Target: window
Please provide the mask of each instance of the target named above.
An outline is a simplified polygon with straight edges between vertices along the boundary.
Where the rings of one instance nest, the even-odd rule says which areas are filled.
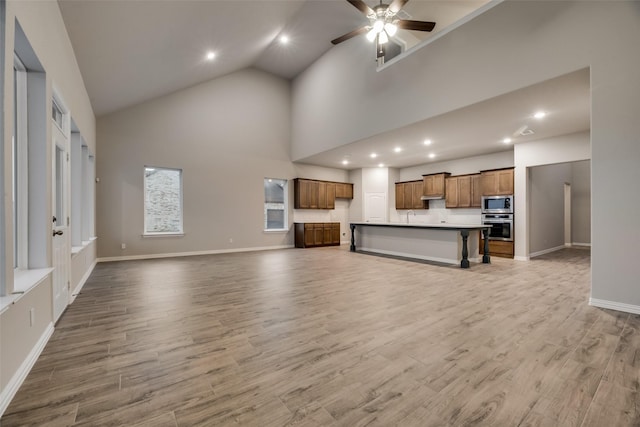
[[[13,183],[12,188],[13,214],[14,258],[14,268],[28,269],[28,171],[27,100],[27,70],[17,54],[14,54],[14,103],[14,116],[12,146]]]
[[[175,169],[145,166],[144,175],[144,235],[183,234],[182,203],[182,169]]]
[[[52,104],[52,118],[53,120],[60,129],[64,131],[63,122],[63,112],[61,108],[59,106],[55,99],[53,99]]]
[[[279,179],[265,178],[264,181],[264,230],[288,230],[287,213],[288,209],[287,202],[287,180]]]

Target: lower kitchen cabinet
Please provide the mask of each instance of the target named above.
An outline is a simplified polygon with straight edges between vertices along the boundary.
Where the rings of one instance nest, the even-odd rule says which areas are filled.
[[[514,242],[503,241],[495,240],[489,240],[489,250],[490,256],[493,256],[507,258],[514,258]],[[480,254],[484,254],[484,239],[480,239]]]
[[[294,223],[295,239],[295,247],[300,248],[327,246],[335,246],[340,245],[340,223]]]

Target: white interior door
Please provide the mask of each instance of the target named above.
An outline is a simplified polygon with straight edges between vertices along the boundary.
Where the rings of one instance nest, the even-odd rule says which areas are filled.
[[[364,217],[366,222],[387,222],[387,212],[386,193],[369,192],[365,194],[364,213]]]
[[[52,252],[54,270],[53,275],[53,306],[54,322],[57,321],[67,306],[69,301],[70,275],[70,241],[69,212],[69,134],[60,128],[54,121],[52,125],[53,145],[52,155],[53,165],[52,169],[53,173],[52,180],[53,184],[52,201],[53,223]]]

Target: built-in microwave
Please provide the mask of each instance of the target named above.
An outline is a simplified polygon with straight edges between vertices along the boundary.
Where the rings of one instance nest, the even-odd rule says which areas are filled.
[[[482,213],[494,213],[499,214],[504,213],[513,214],[513,195],[507,195],[505,196],[482,196]]]

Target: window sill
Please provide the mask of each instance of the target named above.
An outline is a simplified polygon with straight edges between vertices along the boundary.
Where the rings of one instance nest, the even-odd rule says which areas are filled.
[[[289,229],[267,229],[262,231],[265,233],[288,233],[289,231]]]
[[[12,294],[0,297],[0,313],[4,312],[8,307],[18,301],[23,296],[40,284],[55,269],[51,268],[43,268],[45,269],[14,270],[14,288]]]
[[[74,256],[81,252],[94,241],[98,238],[96,237],[91,237],[90,239],[86,241],[82,241],[80,246],[72,246],[71,251],[71,255]]]
[[[145,238],[167,237],[183,237],[186,235],[183,233],[145,233],[147,234],[142,234],[142,237]]]

